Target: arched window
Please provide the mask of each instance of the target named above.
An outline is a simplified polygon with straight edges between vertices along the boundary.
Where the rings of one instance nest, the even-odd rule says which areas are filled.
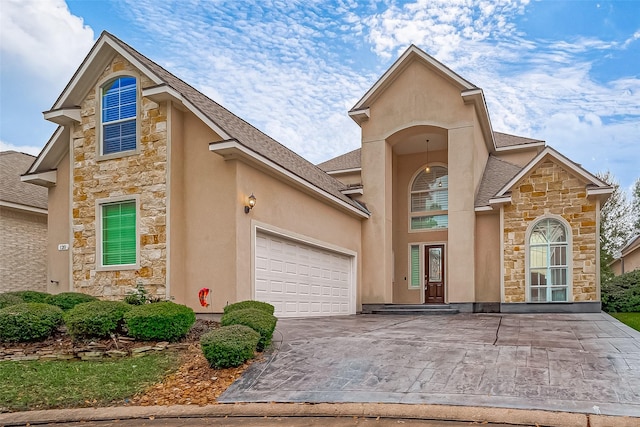
[[[571,255],[568,230],[564,223],[557,219],[545,218],[533,224],[528,238],[529,302],[568,302],[570,275]]]
[[[102,153],[104,155],[134,150],[136,149],[136,131],[137,127],[136,123],[137,113],[137,85],[135,77],[123,76],[115,79],[102,86],[101,93]]]
[[[440,166],[434,166],[422,170],[413,180],[410,191],[410,230],[436,229],[446,229],[448,225],[448,172],[446,167]]]

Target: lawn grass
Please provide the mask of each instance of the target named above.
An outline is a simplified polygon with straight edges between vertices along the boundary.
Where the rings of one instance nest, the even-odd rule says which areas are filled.
[[[77,407],[103,405],[124,400],[143,390],[150,385],[159,381],[168,373],[177,370],[179,363],[179,354],[171,350],[162,353],[104,361],[46,361],[0,362],[0,412],[69,407]]]
[[[640,312],[631,312],[629,313],[608,313],[612,316],[629,326],[639,331],[640,331]]]

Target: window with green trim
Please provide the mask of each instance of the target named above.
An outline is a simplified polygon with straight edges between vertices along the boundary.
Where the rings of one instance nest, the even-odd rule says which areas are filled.
[[[420,245],[410,245],[410,277],[409,288],[421,288],[420,273]]]
[[[136,210],[136,201],[125,201],[121,202],[111,203],[101,205],[102,217],[102,266],[125,265],[137,264],[137,255]]]

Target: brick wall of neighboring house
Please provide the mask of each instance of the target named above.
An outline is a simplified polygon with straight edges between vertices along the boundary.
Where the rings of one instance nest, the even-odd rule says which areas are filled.
[[[95,88],[81,104],[81,123],[76,125],[72,134],[73,142],[73,234],[72,261],[73,281],[76,290],[94,295],[119,299],[138,284],[143,284],[152,295],[164,296],[166,283],[166,178],[167,154],[167,119],[166,104],[160,105],[139,96],[139,154],[108,160],[97,161],[96,125],[100,127],[99,100]],[[123,195],[137,195],[139,199],[139,223],[140,268],[135,270],[109,271],[96,271],[96,200]],[[140,75],[132,65],[118,54],[106,68],[97,81],[103,81],[115,72],[130,71],[132,75],[139,76],[138,89],[155,85],[152,81]]]
[[[507,303],[524,302],[526,297],[525,270],[525,247],[526,231],[529,224],[547,213],[561,216],[568,221],[572,229],[573,248],[572,289],[574,301],[597,301],[596,280],[596,202],[587,199],[585,184],[552,161],[547,161],[541,164],[512,191],[512,203],[504,208],[504,298]]]
[[[25,290],[46,291],[47,269],[46,260],[47,216],[43,214],[30,213],[7,208],[0,207],[0,293],[11,291]]]

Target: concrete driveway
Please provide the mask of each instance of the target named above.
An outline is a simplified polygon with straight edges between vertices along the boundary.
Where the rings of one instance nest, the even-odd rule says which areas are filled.
[[[371,402],[415,404],[419,403],[549,410],[616,415],[640,416],[640,334],[606,314],[538,314],[534,315],[500,314],[468,314],[433,316],[360,315],[343,317],[279,320],[271,352],[255,363],[219,398],[220,402]]]

